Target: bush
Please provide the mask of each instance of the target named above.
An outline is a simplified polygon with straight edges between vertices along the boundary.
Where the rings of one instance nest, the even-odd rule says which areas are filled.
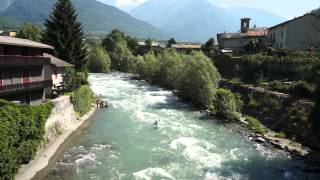
[[[80,88],[73,91],[70,98],[71,98],[71,102],[74,106],[74,110],[80,114],[80,116],[82,116],[88,112],[90,111],[92,103],[93,103],[94,99],[94,94],[88,85],[84,85],[80,87]]]
[[[217,114],[220,114],[225,117],[229,119],[233,119],[235,118],[234,116],[235,112],[241,112],[242,104],[241,98],[237,95],[233,93],[229,90],[219,88],[221,89],[218,89],[216,96],[215,110]]]
[[[206,108],[214,109],[214,105],[216,92],[218,87],[218,83],[220,80],[220,75],[215,67],[207,57],[202,53],[192,53],[189,55],[184,55],[182,58],[182,65],[180,66],[181,76],[178,88],[179,95],[187,99],[191,100],[194,104],[199,105]]]
[[[96,46],[90,51],[88,61],[89,59],[89,63],[88,65],[90,72],[99,73],[106,73],[110,71],[111,61],[110,57],[109,56],[105,50],[101,47],[100,46]]]
[[[315,88],[309,84],[305,81],[297,81],[299,82],[294,82],[290,87],[288,90],[291,94],[293,94],[297,96],[309,98],[312,98],[314,95]]]
[[[246,120],[249,124],[250,129],[251,129],[256,133],[263,134],[267,133],[268,130],[263,126],[259,120],[255,118],[250,116],[246,116],[246,118],[245,116]]]
[[[1,179],[13,179],[20,165],[27,163],[35,157],[36,152],[42,141],[45,133],[45,122],[50,115],[54,104],[49,103],[37,106],[18,105],[0,99],[0,175]]]
[[[85,73],[81,72],[77,72],[72,68],[67,68],[63,75],[63,77],[64,87],[66,92],[70,92],[81,87],[81,85],[85,85],[88,84],[87,77]]]

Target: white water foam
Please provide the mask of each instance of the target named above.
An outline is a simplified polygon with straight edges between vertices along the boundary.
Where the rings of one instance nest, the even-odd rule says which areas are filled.
[[[151,180],[155,178],[161,178],[163,180],[175,180],[175,178],[169,173],[165,170],[161,168],[149,168],[133,173],[133,175],[135,180]]]

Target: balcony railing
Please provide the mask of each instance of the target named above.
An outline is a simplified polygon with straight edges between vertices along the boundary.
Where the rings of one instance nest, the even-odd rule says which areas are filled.
[[[15,84],[7,85],[1,85],[0,88],[0,96],[12,94],[23,92],[27,91],[40,89],[45,88],[52,87],[52,80],[43,80],[45,81],[41,81],[26,83]]]
[[[9,55],[0,55],[0,66],[42,66],[48,64],[50,64],[50,58],[39,56],[27,56]]]

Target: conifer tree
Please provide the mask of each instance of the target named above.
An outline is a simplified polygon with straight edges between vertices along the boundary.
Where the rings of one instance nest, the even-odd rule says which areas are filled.
[[[60,58],[70,63],[75,65],[76,71],[86,72],[87,56],[87,52],[83,41],[84,37],[84,34],[81,23],[77,21],[77,14],[70,0],[58,0],[54,6],[53,10],[49,17],[46,19],[44,24],[46,28],[42,36],[42,41],[47,44],[51,45],[55,47],[55,55]]]

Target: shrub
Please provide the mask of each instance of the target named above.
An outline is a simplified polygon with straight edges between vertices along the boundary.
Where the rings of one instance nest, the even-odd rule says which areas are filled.
[[[290,86],[289,91],[290,93],[301,97],[312,98],[314,94],[315,88],[305,81],[297,81],[299,82],[295,82]]]
[[[63,75],[63,77],[64,87],[66,92],[70,92],[81,87],[81,85],[85,85],[88,84],[87,77],[85,73],[81,72],[77,72],[72,68],[67,68]]]
[[[239,112],[241,111],[242,103],[241,98],[237,95],[233,93],[229,90],[220,88],[220,89],[217,90],[215,106],[215,110],[217,114],[220,114],[225,117],[229,119],[233,119],[235,118],[234,116],[235,112]]]
[[[80,114],[80,116],[82,116],[88,112],[90,111],[92,103],[93,103],[94,99],[94,94],[88,85],[84,85],[80,87],[80,88],[73,91],[70,98],[71,98],[71,102],[74,106],[74,110]]]
[[[18,105],[0,99],[0,179],[13,179],[20,165],[27,163],[34,158],[35,154],[43,139],[45,132],[45,123],[50,114],[53,107],[53,103],[49,103],[37,106]]]
[[[193,53],[189,55],[184,55],[182,58],[181,73],[182,71],[180,81],[178,87],[178,91],[181,96],[192,101],[194,104],[199,105],[206,108],[213,109],[216,92],[218,87],[218,83],[220,80],[220,75],[215,67],[207,57],[202,53]]]
[[[255,118],[250,116],[246,116],[246,118],[245,116],[246,120],[249,124],[250,129],[252,129],[255,133],[264,134],[268,131],[261,123],[258,119]]]
[[[110,71],[111,61],[110,57],[109,56],[105,50],[101,47],[100,46],[96,46],[90,51],[88,61],[89,59],[89,63],[88,65],[90,72],[99,73],[106,73]]]

